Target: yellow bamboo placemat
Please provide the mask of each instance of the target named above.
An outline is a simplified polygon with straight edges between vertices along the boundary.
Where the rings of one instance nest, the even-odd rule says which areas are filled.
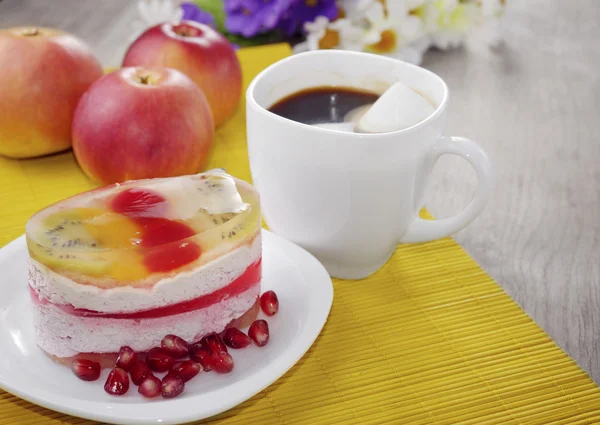
[[[221,424],[468,424],[600,424],[600,390],[590,379],[504,292],[453,240],[445,239],[433,243],[401,246],[387,265],[375,275],[363,281],[335,281],[335,299],[329,320],[319,338],[304,358],[283,377],[250,400],[223,414],[200,423]],[[0,246],[21,235],[27,218],[45,205],[94,186],[79,171],[70,153],[26,161],[0,160],[0,180],[2,207],[0,211]],[[235,117],[218,132],[218,139],[211,166],[220,167],[244,179],[250,179],[245,142],[245,115],[243,105]],[[93,422],[67,416],[36,406],[0,391],[0,424],[89,424]],[[240,50],[246,85],[264,67],[290,53],[287,46],[278,45]]]

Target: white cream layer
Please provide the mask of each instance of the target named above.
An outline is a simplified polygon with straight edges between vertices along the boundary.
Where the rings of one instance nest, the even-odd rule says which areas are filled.
[[[244,245],[216,259],[193,270],[181,273],[172,278],[162,279],[151,288],[120,287],[108,289],[101,289],[94,286],[79,284],[53,271],[37,261],[30,259],[29,266],[29,285],[45,299],[52,303],[61,305],[68,304],[76,308],[109,313],[118,313],[133,312],[166,306],[193,299],[211,293],[228,285],[243,273],[247,268],[262,256],[260,232],[251,245]]]
[[[32,303],[36,342],[38,346],[48,353],[60,357],[70,357],[80,353],[117,353],[121,346],[128,345],[135,351],[141,352],[160,345],[162,338],[168,334],[174,334],[194,343],[209,332],[221,332],[227,324],[243,315],[255,302],[260,292],[260,283],[245,292],[221,302],[213,304],[205,308],[189,312],[164,317],[145,319],[117,319],[77,316],[68,314],[54,305]]]

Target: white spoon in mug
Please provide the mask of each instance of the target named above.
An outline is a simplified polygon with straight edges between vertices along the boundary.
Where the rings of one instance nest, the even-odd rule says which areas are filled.
[[[336,123],[322,123],[313,126],[331,130],[360,133],[383,133],[396,131],[410,127],[422,121],[431,115],[436,109],[421,95],[401,82],[397,82],[382,94],[374,104],[364,105],[352,110],[345,115],[344,122]]]
[[[355,123],[355,132],[368,133],[383,133],[401,130],[416,125],[432,115],[435,109],[427,99],[403,83],[398,81],[382,94],[373,105],[361,114],[355,114],[349,118],[359,119]],[[351,111],[351,115],[355,111]]]

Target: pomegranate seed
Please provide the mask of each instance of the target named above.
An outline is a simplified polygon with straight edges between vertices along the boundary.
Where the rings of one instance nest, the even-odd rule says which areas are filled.
[[[211,354],[210,350],[199,342],[190,347],[190,358],[198,363],[202,366],[203,370],[208,372],[212,370],[211,363]]]
[[[264,320],[255,320],[251,325],[249,329],[248,334],[253,341],[259,346],[264,346],[268,343],[269,339],[269,332],[268,323]]]
[[[233,360],[230,354],[224,351],[214,352],[211,357],[211,364],[214,371],[218,373],[227,373],[231,372],[234,366]]]
[[[167,354],[176,359],[185,357],[189,355],[189,346],[187,342],[183,339],[175,335],[169,334],[164,337],[161,342],[161,346],[167,353]]]
[[[170,356],[167,353],[164,349],[158,347],[154,347],[147,352],[146,361],[151,370],[158,372],[164,372],[168,370],[172,365],[174,363],[174,359]]]
[[[162,380],[161,392],[164,398],[173,398],[179,395],[183,392],[185,384],[182,378],[172,373],[168,373]]]
[[[218,334],[214,333],[210,333],[201,339],[201,343],[206,347],[207,347],[211,354],[215,352],[223,351],[228,352],[227,348],[223,342]]]
[[[126,371],[117,367],[112,369],[105,383],[104,388],[106,392],[112,395],[123,395],[128,391],[129,387],[129,377]]]
[[[125,370],[128,371],[134,363],[136,359],[136,355],[134,351],[130,346],[124,346],[120,348],[116,361],[116,366]]]
[[[262,310],[267,316],[271,316],[275,315],[278,311],[279,307],[279,303],[277,295],[274,291],[270,290],[262,294],[260,298],[260,305]]]
[[[244,333],[238,329],[233,327],[227,329],[224,334],[223,339],[224,343],[228,346],[235,349],[244,348],[250,345],[251,339]]]
[[[83,359],[74,359],[71,365],[71,368],[74,374],[80,379],[86,381],[94,381],[98,379],[100,375],[101,368],[99,363],[91,360]]]
[[[177,362],[172,366],[169,373],[172,373],[182,378],[185,383],[197,375],[203,369],[200,363],[195,362],[191,360]]]
[[[152,375],[152,371],[146,363],[138,359],[134,362],[129,371],[131,376],[132,382],[136,385],[140,385],[148,376]]]
[[[140,385],[138,389],[138,393],[147,398],[153,398],[161,394],[162,389],[162,385],[161,380],[153,375],[150,375],[143,380]]]

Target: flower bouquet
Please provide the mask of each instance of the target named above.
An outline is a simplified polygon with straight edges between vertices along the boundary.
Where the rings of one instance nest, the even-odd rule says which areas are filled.
[[[212,26],[224,35],[238,47],[284,41],[290,42],[296,52],[320,49],[342,49],[368,52],[391,56],[416,64],[420,63],[425,52],[432,47],[445,49],[466,43],[471,46],[494,45],[500,40],[500,27],[505,7],[505,0],[197,0],[182,2],[171,0],[138,0],[139,11],[146,27],[168,20],[192,20]]]

